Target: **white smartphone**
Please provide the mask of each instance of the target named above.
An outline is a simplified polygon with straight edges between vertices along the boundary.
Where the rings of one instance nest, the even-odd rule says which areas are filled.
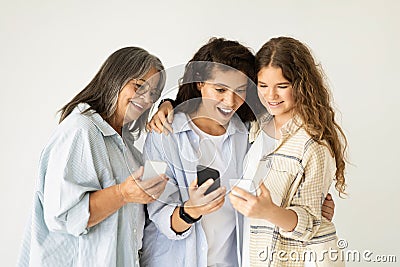
[[[256,189],[257,189],[255,185],[253,180],[249,179],[230,179],[229,181],[231,189],[235,186],[244,190],[255,196],[257,195]],[[240,197],[239,195],[235,194],[234,190],[233,192],[232,190],[232,194],[236,196]]]
[[[166,162],[160,161],[152,161],[148,160],[145,162],[144,169],[144,173],[141,180],[143,181],[146,180],[150,179],[165,173],[166,172],[167,164]]]

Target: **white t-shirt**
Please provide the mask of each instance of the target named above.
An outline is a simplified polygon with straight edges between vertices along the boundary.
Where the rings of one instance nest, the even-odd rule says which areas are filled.
[[[244,179],[251,179],[255,181],[256,185],[260,182],[259,177],[257,177],[259,173],[264,175],[269,171],[266,169],[259,169],[258,163],[263,156],[272,152],[275,148],[277,144],[278,140],[273,138],[268,135],[262,130],[259,135],[252,145],[247,154],[245,159],[244,174]],[[250,241],[250,224],[248,218],[244,216],[243,227],[243,246],[242,267],[250,267],[250,257],[249,253]],[[264,164],[262,168],[266,168]]]
[[[208,246],[207,261],[207,266],[211,267],[230,266],[237,266],[237,264],[235,212],[228,198],[225,198],[225,203],[220,209],[210,214],[204,215],[201,221],[202,226],[206,236]],[[229,162],[230,155],[224,155],[222,152],[222,147],[227,138],[226,133],[222,135],[218,136],[209,135],[201,130],[192,122],[190,122],[191,128],[197,133],[200,138],[199,150],[199,164],[216,169],[220,172],[220,179],[221,185],[228,189],[229,187],[229,180],[233,170],[228,170],[226,162]]]

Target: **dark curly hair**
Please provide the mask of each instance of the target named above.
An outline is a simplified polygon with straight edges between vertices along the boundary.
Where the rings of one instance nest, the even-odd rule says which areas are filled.
[[[248,84],[245,102],[240,107],[236,112],[243,122],[255,120],[255,114],[250,107],[257,99],[257,92],[255,84],[256,74],[254,66],[255,62],[255,58],[253,54],[249,49],[238,42],[215,37],[208,40],[210,41],[199,49],[185,67],[185,71],[183,77],[180,81],[179,89],[175,103],[178,112],[192,113],[198,109],[201,101],[187,101],[191,99],[201,99],[201,94],[197,87],[199,82],[203,82],[212,77],[213,72],[216,68],[222,71],[236,70],[240,71],[248,77]]]

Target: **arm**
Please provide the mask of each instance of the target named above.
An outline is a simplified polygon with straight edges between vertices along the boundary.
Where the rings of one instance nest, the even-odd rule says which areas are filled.
[[[184,204],[182,202],[178,183],[173,173],[182,171],[174,168],[173,158],[179,156],[169,154],[178,153],[178,149],[174,147],[175,143],[171,136],[168,137],[152,132],[147,136],[144,148],[144,158],[147,159],[164,161],[168,163],[166,174],[171,178],[164,192],[161,196],[159,201],[147,205],[147,209],[149,214],[150,219],[154,222],[159,230],[170,239],[178,240],[183,239],[190,235],[192,230],[191,224],[186,223],[179,215],[179,207]],[[223,205],[224,201],[225,188],[220,188],[204,197],[204,193],[213,181],[210,181],[197,188],[197,182],[193,181],[189,188],[189,200],[184,205],[184,211],[193,218],[197,218],[204,214],[215,211]]]
[[[297,215],[298,221],[294,231],[287,231],[281,230],[280,232],[284,237],[293,238],[301,240],[310,240],[318,231],[320,227],[322,218],[322,204],[328,189],[333,180],[335,173],[335,162],[327,147],[326,147],[315,142],[310,145],[303,158],[304,174],[304,178],[287,209],[294,211]]]
[[[236,187],[235,186],[229,196],[233,207],[245,216],[248,217],[266,220],[283,229],[287,231],[292,231],[296,227],[297,223],[297,216],[295,212],[291,210],[283,208],[273,203],[269,190],[265,187],[264,183],[261,183],[258,190],[257,197],[240,188]]]
[[[120,208],[127,203],[134,203],[147,204],[152,202],[159,197],[165,188],[167,180],[165,175],[161,175],[153,178],[147,181],[140,181],[139,179],[143,174],[143,167],[141,167],[137,170],[123,182],[120,184],[116,185],[91,193],[89,199],[89,207],[90,215],[88,223],[88,227],[91,227],[101,222]]]
[[[240,197],[230,194],[231,204],[241,213],[248,217],[263,219],[267,220],[281,228],[280,231],[283,236],[296,239],[307,240],[311,238],[318,230],[321,222],[322,204],[321,198],[326,184],[331,182],[335,171],[330,167],[332,164],[332,159],[326,147],[313,143],[304,159],[305,169],[304,173],[305,177],[304,181],[298,190],[302,192],[296,192],[296,193],[289,208],[285,208],[275,205],[272,201],[269,191],[264,184],[260,185],[258,196],[254,196],[239,188],[234,188],[235,193],[240,195]]]
[[[147,123],[146,128],[149,132],[153,130],[160,134],[164,131],[164,134],[168,135],[168,133],[172,133],[173,131],[171,124],[173,121],[174,112],[174,108],[173,104],[169,100],[165,100],[158,108],[157,112],[153,115],[152,119]]]

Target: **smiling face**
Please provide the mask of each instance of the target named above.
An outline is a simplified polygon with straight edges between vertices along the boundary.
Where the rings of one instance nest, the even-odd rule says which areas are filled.
[[[208,118],[210,123],[215,123],[223,126],[227,125],[237,109],[245,102],[248,78],[243,73],[234,70],[222,71],[217,68],[213,72],[213,77],[202,83],[198,83],[198,90],[200,90],[202,97],[202,101],[197,111],[197,115],[199,116]]]
[[[293,110],[295,102],[293,95],[293,89],[291,83],[283,76],[281,68],[277,67],[267,66],[269,67],[263,67],[258,73],[258,85],[257,83],[259,97],[262,103],[267,109],[271,114],[275,116],[275,120],[279,120],[282,124],[286,122],[293,117]]]
[[[117,108],[115,112],[113,128],[117,129],[117,133],[121,129],[124,124],[131,122],[138,119],[143,113],[152,106],[153,102],[152,96],[157,87],[159,80],[159,76],[156,69],[152,68],[147,74],[142,77],[137,79],[133,79],[127,82],[118,95]]]

